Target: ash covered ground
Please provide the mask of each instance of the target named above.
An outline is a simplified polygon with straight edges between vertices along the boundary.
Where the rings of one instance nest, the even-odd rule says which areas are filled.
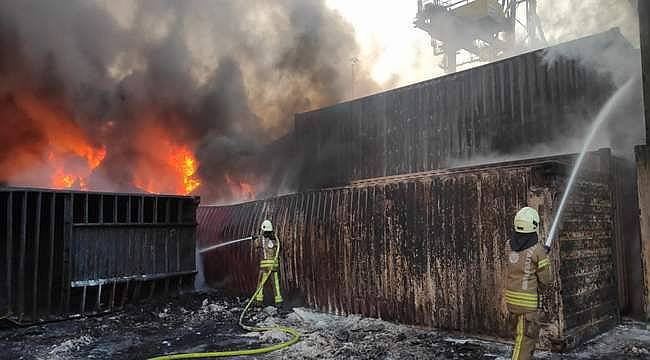
[[[0,329],[0,359],[141,359],[162,354],[227,350],[256,347],[276,343],[284,339],[285,335],[274,331],[263,334],[247,333],[236,325],[245,300],[231,297],[215,292],[187,294],[161,301],[131,305],[120,312],[28,327]],[[355,316],[337,316],[319,313],[301,307],[286,312],[267,307],[251,312],[251,322],[266,325],[279,324],[295,327],[303,334],[302,341],[290,348],[257,357],[264,359],[509,359],[510,345],[477,339],[447,332],[428,330]],[[650,331],[646,324],[628,321],[569,354],[538,353],[536,359],[650,359]]]

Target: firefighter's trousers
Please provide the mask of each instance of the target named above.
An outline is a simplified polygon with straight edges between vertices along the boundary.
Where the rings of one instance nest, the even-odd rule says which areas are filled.
[[[277,304],[282,303],[283,299],[281,295],[279,277],[279,265],[276,259],[267,259],[260,262],[259,280],[261,280],[264,276],[268,275],[273,285],[275,296],[273,301]],[[260,303],[264,301],[264,287],[257,294],[254,300]]]
[[[515,341],[512,356],[512,360],[525,360],[532,359],[538,338],[540,328],[539,319],[539,311],[532,312],[517,314],[513,314],[516,319]]]

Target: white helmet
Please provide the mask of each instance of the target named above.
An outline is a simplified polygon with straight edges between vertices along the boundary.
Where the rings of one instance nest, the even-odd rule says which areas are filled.
[[[273,227],[271,221],[267,220],[264,220],[261,226],[261,231],[264,232],[271,232],[273,231]]]
[[[525,207],[518,211],[514,219],[514,228],[515,232],[520,233],[533,233],[537,232],[540,221],[539,215],[537,211],[530,207]]]

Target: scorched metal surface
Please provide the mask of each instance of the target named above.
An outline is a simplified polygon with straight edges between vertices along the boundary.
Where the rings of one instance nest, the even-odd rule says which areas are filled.
[[[300,193],[237,205],[200,207],[198,211],[198,240],[201,247],[249,235],[254,232],[265,218],[272,220],[283,243],[281,270],[285,288],[302,291],[309,306],[338,315],[354,313],[407,323],[493,336],[511,337],[511,329],[502,291],[506,274],[506,242],[511,233],[511,220],[517,210],[527,204],[538,208],[543,219],[541,237],[549,228],[556,200],[573,157],[568,156],[438,171],[359,181],[348,186]],[[545,293],[544,310],[546,315],[543,342],[546,346],[571,347],[614,325],[618,318],[615,281],[615,263],[613,255],[609,152],[601,151],[590,155],[587,168],[568,207],[553,255],[558,281]],[[247,242],[239,246],[222,248],[206,254],[203,259],[207,282],[248,293],[256,284],[258,254]]]
[[[590,48],[628,53],[630,58],[639,55],[617,30],[604,33],[520,55],[467,70],[324,108],[295,115],[295,146],[297,153],[302,155],[296,185],[301,190],[344,185],[355,180],[448,168],[473,160],[485,158],[495,154],[505,156],[526,153],[537,145],[560,144],[559,140],[571,134],[583,134],[596,112],[612,94],[614,86],[610,77],[581,60],[562,55]]]
[[[0,259],[0,292],[7,295],[0,297],[0,317],[21,324],[67,317],[79,314],[90,314],[122,307],[126,302],[192,287],[195,272],[196,214],[197,198],[187,197],[64,191],[17,188],[0,188],[0,246],[3,250]]]

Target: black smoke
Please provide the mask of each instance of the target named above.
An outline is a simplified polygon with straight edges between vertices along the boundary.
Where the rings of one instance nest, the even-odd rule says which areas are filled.
[[[269,2],[188,0],[166,1],[4,0],[0,6],[0,111],[4,127],[16,130],[3,133],[0,145],[0,167],[29,171],[31,162],[46,161],[47,134],[15,104],[15,97],[25,92],[57,104],[91,139],[92,143],[106,145],[107,157],[90,179],[91,190],[131,190],[133,178],[133,159],[147,159],[158,149],[135,146],[151,121],[170,131],[178,142],[193,144],[200,166],[198,171],[203,184],[198,192],[207,201],[227,201],[234,198],[224,176],[252,183],[262,192],[274,192],[263,187],[267,179],[285,171],[259,162],[266,145],[287,133],[293,127],[293,114],[337,102],[349,96],[352,79],[350,60],[359,54],[352,27],[321,1],[277,0]],[[376,86],[361,70],[355,76],[355,91],[376,91]],[[9,167],[8,159],[16,158],[19,147],[23,164]],[[11,182],[15,172],[0,172],[0,181]],[[24,146],[29,146],[26,157]]]

